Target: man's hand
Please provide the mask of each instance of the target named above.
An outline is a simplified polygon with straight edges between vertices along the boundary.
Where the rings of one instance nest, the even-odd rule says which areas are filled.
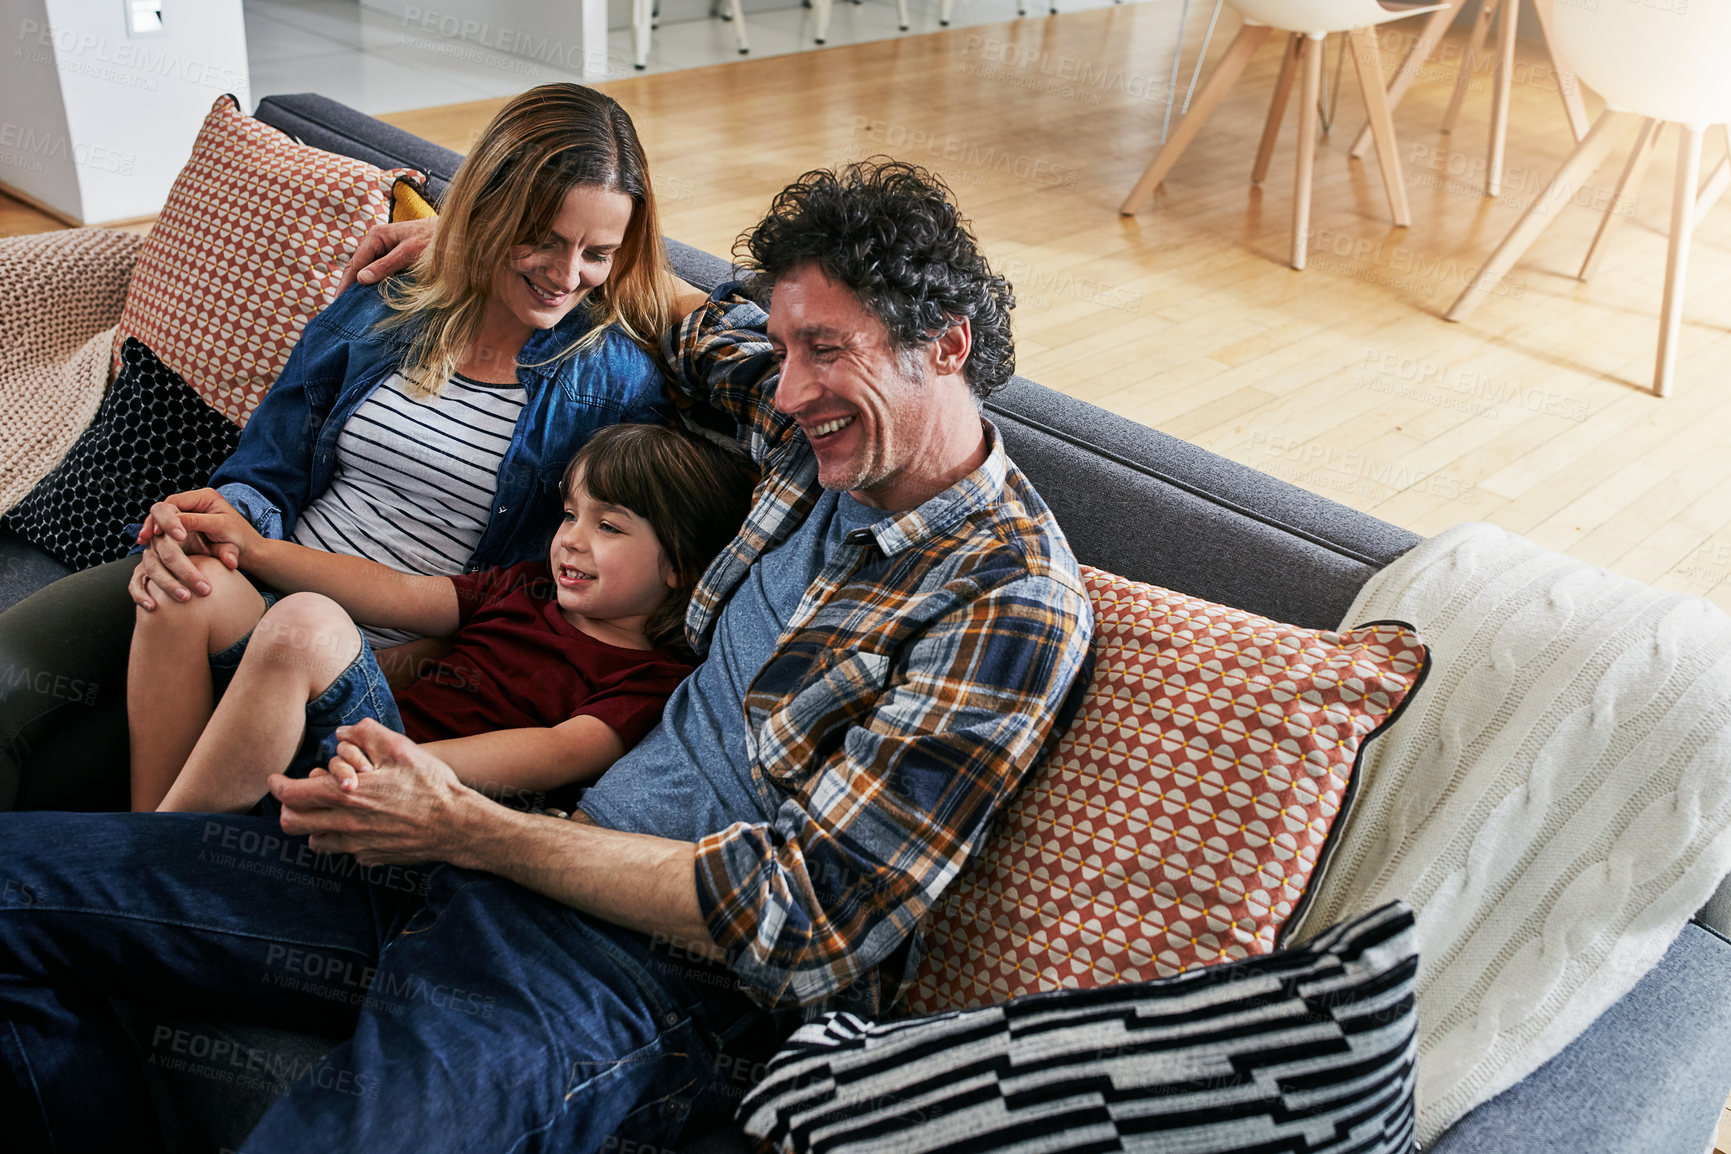
[[[368,231],[345,269],[337,287],[338,295],[358,280],[360,284],[371,285],[406,268],[414,262],[431,243],[437,228],[437,216],[420,220],[378,225]]]
[[[174,494],[151,506],[137,540],[145,548],[128,588],[135,602],[148,611],[156,607],[148,586],[153,585],[164,594],[182,602],[210,593],[210,587],[188,555],[214,555],[231,569],[238,567],[239,551],[233,546],[215,545],[185,523],[182,513],[240,514],[213,489],[207,488]]]
[[[461,783],[451,768],[404,736],[369,718],[356,725],[338,729],[339,746],[329,772],[316,770],[307,779],[292,779],[276,773],[269,778],[270,791],[284,807],[281,822],[284,833],[309,836],[313,850],[351,854],[364,865],[441,861],[462,865],[468,840],[465,823],[476,807],[494,804]],[[353,788],[345,788],[342,781],[353,778]]]
[[[336,731],[341,743],[328,771],[316,770],[305,780],[271,775],[270,792],[285,806],[280,823],[285,834],[307,834],[315,851],[352,854],[363,865],[437,862],[492,873],[599,918],[717,956],[696,891],[693,844],[513,811],[464,786],[448,765],[401,735],[371,719]],[[353,790],[343,788],[338,774],[354,778]]]

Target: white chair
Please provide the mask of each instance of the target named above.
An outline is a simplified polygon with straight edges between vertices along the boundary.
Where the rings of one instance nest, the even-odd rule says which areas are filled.
[[[652,32],[659,24],[655,0],[633,0],[633,45],[636,70],[646,69]],[[750,50],[740,0],[727,0],[727,7],[724,11],[717,0],[712,6],[711,15],[732,22],[736,36],[739,54],[748,54]]]
[[[1482,0],[1440,131],[1451,134],[1494,17],[1502,10],[1491,132],[1488,140],[1485,194],[1494,197],[1499,194],[1505,154],[1508,115],[1514,67],[1515,37],[1519,0]],[[1449,0],[1446,6],[1434,11],[1396,71],[1387,89],[1387,101],[1391,110],[1398,106],[1411,82],[1467,0]],[[1583,137],[1591,126],[1577,79],[1558,57],[1552,43],[1551,23],[1555,0],[1531,0],[1553,64],[1553,71],[1569,125],[1577,141]],[[1354,158],[1362,158],[1371,141],[1371,125],[1364,125],[1348,154]]]
[[[819,45],[826,43],[831,16],[833,0],[810,0],[814,10],[815,30],[815,42]],[[905,32],[911,28],[908,0],[896,0],[898,24],[899,30]],[[939,0],[939,25],[945,27],[949,26],[953,10],[953,0]],[[1027,16],[1027,0],[1017,0],[1018,16]],[[864,0],[851,0],[857,7]]]
[[[1241,74],[1255,51],[1276,28],[1290,34],[1251,176],[1254,185],[1265,178],[1297,72],[1302,72],[1291,255],[1291,267],[1302,270],[1305,266],[1312,175],[1317,142],[1324,39],[1333,32],[1346,32],[1370,120],[1384,186],[1397,227],[1409,227],[1410,214],[1373,26],[1438,9],[1442,4],[1386,6],[1374,0],[1230,0],[1246,20],[1193,104],[1121,205],[1122,215],[1132,215],[1152,202],[1153,193]]]
[[[1606,109],[1487,262],[1481,275],[1460,295],[1446,316],[1449,321],[1464,321],[1518,260],[1603,160],[1625,128],[1640,119],[1643,124],[1612,201],[1613,208],[1637,187],[1662,125],[1673,122],[1681,128],[1672,201],[1667,271],[1652,392],[1668,396],[1675,371],[1690,242],[1696,222],[1731,184],[1731,154],[1719,163],[1704,188],[1699,185],[1703,140],[1707,127],[1731,123],[1731,4],[1723,0],[1614,0],[1601,0],[1594,8],[1564,4],[1555,9],[1552,29],[1556,51],[1587,85],[1605,97]],[[1607,213],[1579,275],[1585,280],[1596,268],[1615,212]]]

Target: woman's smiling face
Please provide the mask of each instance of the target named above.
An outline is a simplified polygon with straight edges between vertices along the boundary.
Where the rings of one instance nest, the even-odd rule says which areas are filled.
[[[566,194],[546,240],[538,246],[522,245],[514,247],[494,278],[494,298],[513,318],[532,329],[553,328],[594,288],[605,281],[632,219],[633,202],[626,194],[592,185],[579,185]]]

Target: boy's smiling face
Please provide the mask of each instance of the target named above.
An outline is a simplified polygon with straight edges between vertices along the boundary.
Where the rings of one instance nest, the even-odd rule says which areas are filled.
[[[643,633],[644,623],[678,585],[655,533],[647,522],[628,510],[594,500],[585,487],[582,469],[577,469],[564,504],[564,519],[552,538],[549,562],[554,575],[560,612],[568,623],[596,639],[630,648],[651,648]]]

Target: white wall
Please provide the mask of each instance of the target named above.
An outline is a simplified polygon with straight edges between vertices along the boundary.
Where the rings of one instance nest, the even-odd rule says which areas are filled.
[[[0,184],[75,217],[79,199],[77,176],[73,165],[57,162],[57,154],[67,146],[64,109],[52,49],[39,47],[34,39],[36,31],[47,26],[46,0],[0,0],[0,129]]]
[[[219,96],[233,92],[246,112],[252,110],[240,0],[163,0],[162,32],[134,38],[127,33],[125,0],[0,0],[5,33],[12,38],[0,79],[0,179],[79,223],[105,223],[160,212],[174,179],[186,161],[201,121]],[[19,122],[14,153],[28,156],[27,171],[5,163],[7,122]]]
[[[401,19],[406,35],[444,41],[463,41],[593,77],[604,77],[607,70],[607,0],[421,0],[361,0],[362,6]]]

